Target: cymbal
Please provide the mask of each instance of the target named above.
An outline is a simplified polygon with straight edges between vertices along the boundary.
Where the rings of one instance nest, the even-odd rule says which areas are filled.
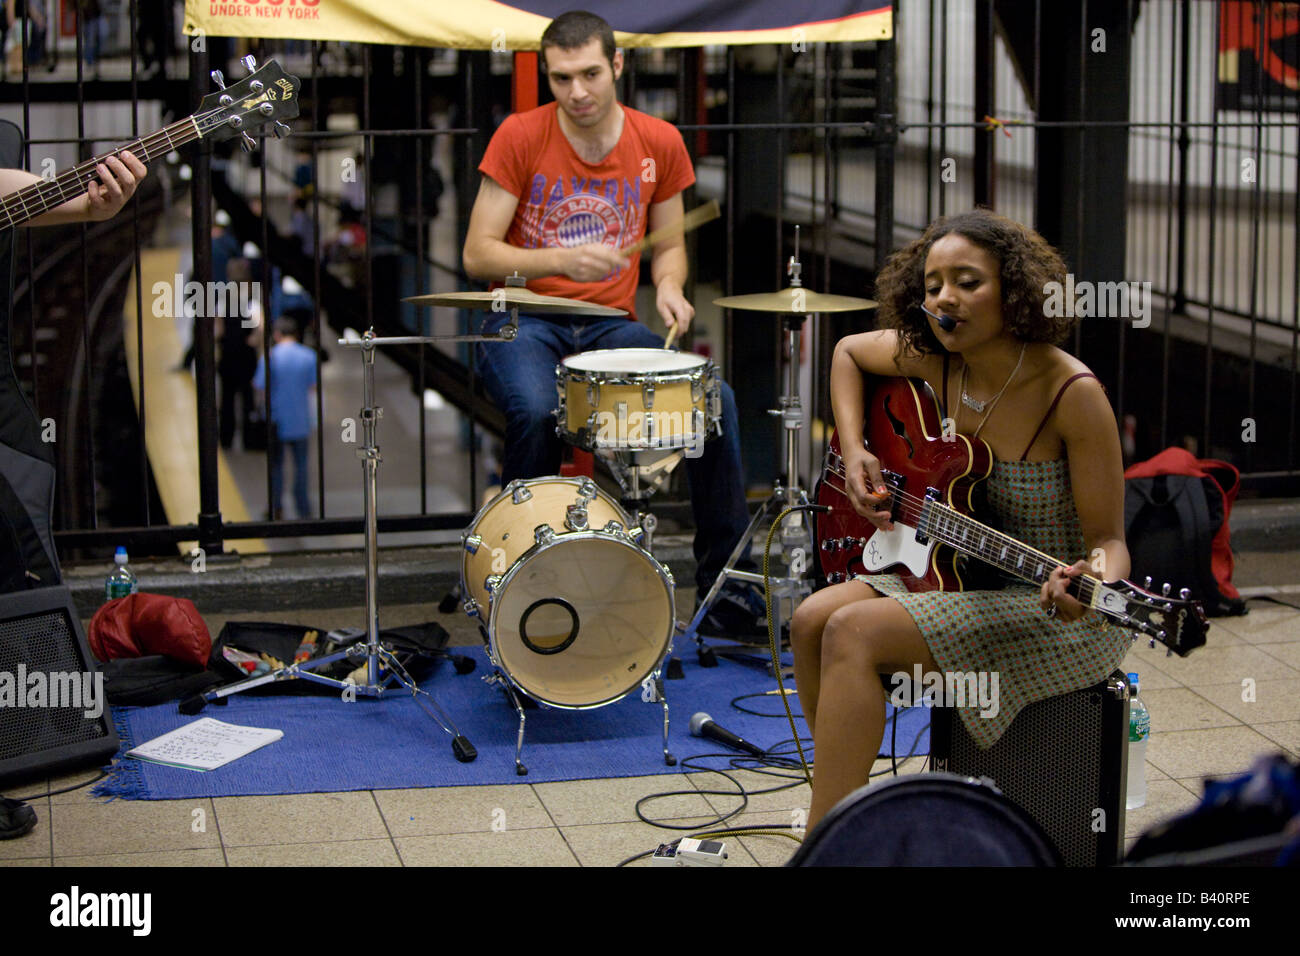
[[[805,287],[788,287],[776,293],[760,293],[725,297],[713,300],[714,304],[731,309],[781,313],[805,314],[843,312],[875,308],[879,303],[869,299],[819,293]]]
[[[502,311],[516,306],[522,311],[536,313],[553,313],[607,316],[626,316],[626,311],[582,300],[540,295],[522,287],[504,286],[494,290],[478,292],[472,291],[429,294],[404,298],[403,301],[420,306],[436,306],[477,310],[493,310]]]

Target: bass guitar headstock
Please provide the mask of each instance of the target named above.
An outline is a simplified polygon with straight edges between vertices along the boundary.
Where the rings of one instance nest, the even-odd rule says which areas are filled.
[[[1133,631],[1134,638],[1147,637],[1153,648],[1158,641],[1171,652],[1185,657],[1193,650],[1205,644],[1208,620],[1200,602],[1189,599],[1190,591],[1183,587],[1176,598],[1170,595],[1171,587],[1168,583],[1163,585],[1161,594],[1155,594],[1126,580],[1103,584],[1093,601],[1093,607],[1111,617],[1121,626]],[[1145,584],[1150,587],[1151,579],[1147,577]]]

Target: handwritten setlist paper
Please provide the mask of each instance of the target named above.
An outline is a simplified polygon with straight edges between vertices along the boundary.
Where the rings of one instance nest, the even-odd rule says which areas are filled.
[[[213,770],[283,737],[283,731],[233,725],[210,718],[201,719],[149,741],[127,752],[127,756],[151,762],[187,769],[203,771]]]

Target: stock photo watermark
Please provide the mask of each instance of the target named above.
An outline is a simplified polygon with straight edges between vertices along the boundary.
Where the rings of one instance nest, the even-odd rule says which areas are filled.
[[[255,313],[261,302],[261,283],[257,281],[198,282],[193,280],[186,282],[181,274],[176,274],[171,282],[161,280],[153,284],[151,291],[153,295],[152,312],[156,318],[175,318],[181,316],[190,316],[206,318],[239,318],[243,328],[256,328],[258,323]]]
[[[1151,325],[1151,282],[1107,282],[1075,281],[1073,274],[1067,274],[1065,282],[1048,281],[1043,288],[1045,298],[1043,310],[1047,317],[1094,318],[1113,318],[1131,320],[1134,328],[1143,329]]]
[[[993,718],[999,713],[999,672],[923,671],[920,664],[915,664],[911,674],[905,671],[894,672],[890,677],[891,688],[890,703],[897,708],[908,706],[978,708],[981,718]]]
[[[15,672],[0,671],[0,709],[69,709],[82,708],[83,717],[96,720],[103,714],[105,701],[102,673],[29,671],[24,663],[20,662]]]

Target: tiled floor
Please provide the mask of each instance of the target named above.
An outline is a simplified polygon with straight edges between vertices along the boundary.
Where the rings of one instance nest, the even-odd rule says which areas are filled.
[[[0,844],[0,866],[78,866],[485,865],[608,866],[693,831],[659,828],[639,821],[633,808],[640,797],[672,789],[680,793],[647,805],[646,815],[680,827],[698,827],[739,806],[733,786],[712,772],[685,772],[679,775],[553,783],[152,802],[97,801],[84,790],[32,800],[40,820],[33,834]],[[1283,749],[1300,756],[1300,611],[1255,602],[1248,617],[1214,620],[1207,645],[1187,658],[1168,657],[1137,644],[1125,664],[1142,675],[1142,695],[1152,714],[1153,731],[1147,755],[1148,804],[1126,815],[1127,845],[1151,825],[1195,806],[1203,776],[1244,771],[1257,755]],[[801,782],[780,791],[751,797],[745,811],[727,822],[737,827],[796,823],[810,800],[808,787]],[[778,866],[788,860],[796,844],[779,835],[726,838],[730,866]],[[752,771],[736,774],[747,789],[768,789],[784,782]],[[49,789],[60,789],[92,774],[49,780]],[[904,773],[921,772],[925,759],[915,757],[901,765]],[[44,792],[48,788],[36,784],[10,796]]]

